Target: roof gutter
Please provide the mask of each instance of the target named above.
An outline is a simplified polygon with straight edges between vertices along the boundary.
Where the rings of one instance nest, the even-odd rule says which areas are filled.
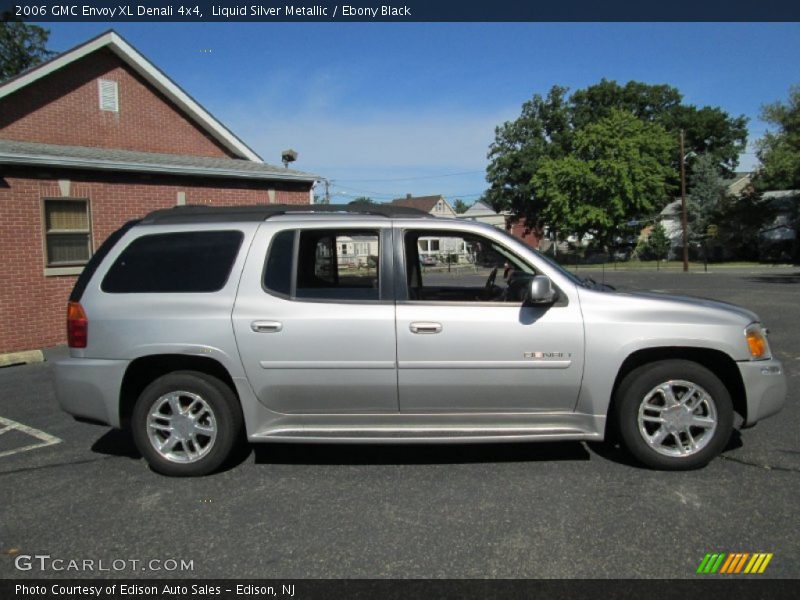
[[[231,178],[276,181],[292,181],[314,183],[319,177],[310,174],[306,175],[286,174],[218,168],[177,165],[166,165],[147,163],[109,161],[103,160],[66,157],[57,157],[44,155],[10,154],[0,153],[0,165],[41,166],[60,168],[133,172],[204,177]]]

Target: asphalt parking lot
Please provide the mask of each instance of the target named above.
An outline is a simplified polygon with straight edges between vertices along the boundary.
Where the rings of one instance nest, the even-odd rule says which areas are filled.
[[[405,446],[267,445],[258,447],[233,468],[203,479],[169,479],[151,472],[123,433],[74,421],[56,407],[49,363],[0,368],[0,577],[52,577],[137,576],[285,578],[449,578],[622,577],[673,578],[696,577],[695,570],[707,552],[766,552],[775,554],[763,577],[800,577],[799,513],[800,477],[800,267],[754,269],[711,268],[711,272],[637,271],[578,272],[620,287],[652,289],[709,297],[741,304],[758,312],[770,329],[773,348],[790,376],[790,395],[784,412],[734,436],[726,453],[703,470],[686,473],[651,472],[631,464],[624,453],[609,447],[572,443],[459,446]],[[192,561],[192,572],[126,569],[101,572],[18,571],[13,557],[37,554],[65,560],[126,561]]]

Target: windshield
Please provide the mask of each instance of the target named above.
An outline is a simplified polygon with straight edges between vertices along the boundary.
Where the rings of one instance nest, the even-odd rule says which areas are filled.
[[[535,249],[533,250],[538,257],[542,259],[574,283],[584,286],[586,285],[586,281],[566,269],[552,258]]]

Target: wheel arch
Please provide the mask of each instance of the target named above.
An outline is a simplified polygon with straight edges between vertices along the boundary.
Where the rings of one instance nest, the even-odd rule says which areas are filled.
[[[139,396],[150,383],[159,377],[175,371],[196,371],[215,377],[227,385],[239,402],[239,396],[230,373],[221,363],[213,358],[175,354],[157,354],[139,357],[129,364],[123,378],[120,391],[120,424],[123,429],[128,427],[135,403]]]
[[[617,391],[621,383],[628,374],[643,365],[663,360],[676,359],[686,360],[698,363],[708,369],[717,376],[726,387],[730,393],[734,411],[742,418],[743,422],[747,422],[747,409],[746,392],[742,378],[734,360],[726,353],[715,349],[695,347],[669,346],[647,348],[636,350],[627,356],[620,367],[615,379],[611,393],[608,412],[609,416],[606,421],[606,435],[612,432],[615,420],[612,416],[615,409]]]

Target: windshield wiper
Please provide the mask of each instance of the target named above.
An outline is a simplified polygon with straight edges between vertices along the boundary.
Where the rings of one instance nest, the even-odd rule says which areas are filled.
[[[580,278],[584,286],[591,289],[602,291],[612,291],[616,289],[615,287],[608,284],[596,282],[593,278],[589,277],[583,277],[585,278]]]

